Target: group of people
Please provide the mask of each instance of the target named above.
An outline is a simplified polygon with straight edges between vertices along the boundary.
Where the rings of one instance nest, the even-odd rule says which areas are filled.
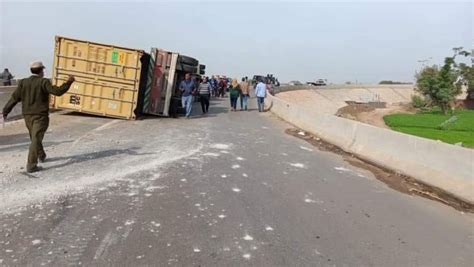
[[[218,79],[213,76],[209,79],[208,77],[199,78],[197,77],[193,79],[188,72],[179,86],[181,93],[182,106],[185,111],[185,117],[190,118],[192,111],[192,107],[194,100],[194,96],[198,95],[202,110],[202,114],[205,114],[209,112],[210,101],[211,97],[221,98],[225,97],[227,89],[229,91],[230,105],[230,111],[237,111],[237,103],[240,98],[240,110],[249,110],[248,105],[250,97],[250,92],[251,86],[247,77],[242,78],[240,83],[234,78],[229,86],[227,79],[223,78]],[[264,111],[264,102],[267,92],[271,93],[273,89],[270,82],[264,83],[263,79],[258,81],[255,87],[255,95],[257,99],[259,113]]]
[[[47,157],[42,144],[42,141],[49,125],[49,98],[50,94],[60,96],[67,92],[75,81],[75,77],[71,76],[60,86],[52,85],[51,80],[44,78],[45,74],[44,71],[45,67],[42,62],[37,61],[30,65],[31,76],[19,81],[16,89],[2,111],[2,116],[4,121],[17,103],[23,102],[22,108],[22,112],[29,134],[31,140],[26,169],[29,173],[41,170],[38,166],[38,162],[44,162]],[[200,100],[203,114],[208,114],[211,96],[218,97],[224,97],[227,90],[227,83],[224,79],[220,79],[204,77],[202,79],[192,79],[191,75],[187,73],[184,80],[178,85],[181,92],[182,105],[185,109],[187,119],[191,115],[194,95],[198,95]],[[250,96],[250,84],[247,78],[243,78],[240,84],[235,78],[232,82],[229,87],[231,110],[236,112],[238,99],[240,98],[241,110],[248,110],[248,104]],[[259,112],[264,112],[264,100],[268,91],[273,90],[261,79],[255,87],[255,94],[257,98]],[[6,69],[1,77],[9,82],[13,77]]]

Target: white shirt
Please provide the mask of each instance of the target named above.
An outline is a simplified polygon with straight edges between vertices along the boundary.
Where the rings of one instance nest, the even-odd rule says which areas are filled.
[[[259,82],[256,87],[255,89],[255,93],[257,97],[266,97],[266,85],[264,83],[260,82]]]

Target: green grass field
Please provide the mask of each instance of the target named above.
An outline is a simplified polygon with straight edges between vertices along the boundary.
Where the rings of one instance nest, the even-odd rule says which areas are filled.
[[[462,142],[464,146],[474,148],[474,110],[456,110],[454,114],[457,118],[457,121],[450,125],[444,130],[439,128],[440,124],[449,119],[453,115],[445,115],[435,109],[434,111],[422,112],[415,114],[394,114],[385,116],[384,119],[385,123],[393,130],[430,139],[438,140],[452,144]]]

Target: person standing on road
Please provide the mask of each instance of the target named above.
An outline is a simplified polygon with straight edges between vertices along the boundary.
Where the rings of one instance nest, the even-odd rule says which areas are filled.
[[[30,173],[39,171],[41,168],[37,166],[38,162],[45,162],[46,156],[42,143],[43,138],[49,125],[49,95],[61,96],[67,92],[72,84],[75,80],[73,76],[69,76],[68,80],[60,86],[53,86],[49,79],[44,78],[44,67],[43,62],[34,62],[30,65],[31,77],[20,80],[16,89],[13,93],[10,100],[3,109],[3,117],[5,121],[7,116],[18,102],[22,102],[22,112],[26,126],[29,132],[31,143],[29,149],[28,159],[26,169]]]
[[[259,79],[259,81],[255,88],[255,92],[257,99],[259,113],[264,111],[264,102],[266,95],[267,88],[265,84],[263,83],[261,79]]]
[[[248,110],[248,100],[250,96],[249,89],[249,84],[244,77],[243,79],[242,77],[242,81],[240,84],[241,93],[242,93],[240,97],[241,97],[241,110],[243,109]]]
[[[218,95],[222,98],[225,97],[226,87],[227,89],[227,83],[225,79],[223,78],[221,78],[218,85],[219,89]]]
[[[203,80],[200,84],[198,90],[198,92],[201,104],[202,112],[204,114],[206,114],[208,112],[210,103],[210,99],[212,88],[211,84],[208,82],[208,78],[206,77],[205,76]]]
[[[230,87],[229,93],[230,97],[231,109],[232,111],[236,111],[237,105],[237,101],[240,95],[241,95],[241,90],[238,81],[235,79],[234,78]]]
[[[211,94],[213,97],[217,97],[217,91],[218,87],[217,85],[217,81],[214,75],[213,75],[209,82],[211,86]]]
[[[2,74],[1,73],[1,78],[3,81],[3,85],[6,86],[11,86],[11,80],[12,80],[14,76],[9,72],[8,68],[5,68]]]
[[[271,79],[267,79],[266,86],[266,88],[269,94],[270,93],[272,95],[274,95],[273,90],[273,86],[272,81]]]
[[[185,107],[186,117],[187,118],[189,118],[191,114],[192,110],[193,100],[193,94],[195,94],[196,90],[196,86],[195,82],[191,79],[191,75],[187,72],[185,75],[185,80],[181,81],[179,88],[181,92],[182,96],[181,95],[182,105],[184,109]]]

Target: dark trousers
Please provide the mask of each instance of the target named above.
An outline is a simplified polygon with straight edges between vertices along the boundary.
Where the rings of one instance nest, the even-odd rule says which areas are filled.
[[[42,143],[45,134],[49,125],[49,117],[46,115],[24,115],[25,124],[29,132],[31,143],[29,149],[28,159],[27,164],[27,170],[30,170],[36,166],[39,158],[44,160],[46,157]]]
[[[207,113],[209,109],[210,101],[210,95],[201,95],[199,96],[202,110],[203,113]]]
[[[225,95],[225,88],[219,88],[219,92],[218,93],[219,97],[224,97]]]
[[[3,85],[6,86],[11,86],[11,81],[3,81]]]
[[[230,98],[231,108],[235,110],[237,106],[237,103],[238,97],[235,97],[231,96]]]
[[[263,112],[264,110],[264,102],[265,98],[263,97],[257,97],[258,107],[259,112]]]

